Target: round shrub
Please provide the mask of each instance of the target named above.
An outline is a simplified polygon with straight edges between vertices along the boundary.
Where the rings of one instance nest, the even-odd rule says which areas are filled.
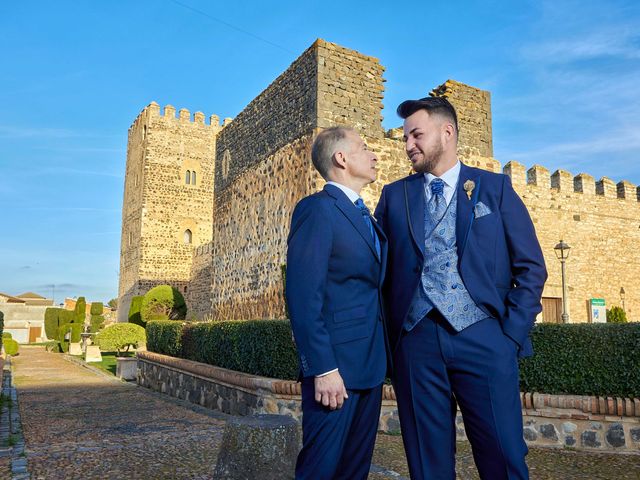
[[[19,347],[18,342],[10,338],[3,338],[2,341],[4,348],[6,354],[9,355],[14,356],[18,354]]]
[[[128,351],[130,346],[136,348],[146,343],[146,338],[145,329],[137,325],[129,323],[117,323],[109,326],[96,335],[95,341],[102,351],[115,351],[119,354],[123,350]]]
[[[12,339],[12,334],[9,332],[3,332],[2,335],[2,339],[9,338],[7,339]]]
[[[606,309],[606,319],[607,323],[626,323],[627,319],[625,310],[618,306],[614,306],[610,309]]]
[[[161,285],[153,288],[144,295],[141,308],[141,314],[142,320],[145,324],[150,321],[161,320],[184,320],[186,316],[187,310],[186,304],[183,296],[177,289],[168,285]]]

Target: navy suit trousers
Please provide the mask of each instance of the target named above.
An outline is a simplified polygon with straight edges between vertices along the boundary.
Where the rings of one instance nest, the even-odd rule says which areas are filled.
[[[504,334],[498,321],[492,318],[487,318],[456,333],[435,309],[410,332],[403,331],[393,358],[396,375],[394,382],[404,443],[412,479],[455,480],[456,402],[460,407],[467,436],[471,444],[476,465],[482,479],[492,480],[529,478],[525,461],[527,450],[523,435],[516,343]]]
[[[341,479],[358,480],[367,480],[375,442],[382,397],[382,385],[366,390],[348,390],[348,398],[340,409],[332,410],[315,401],[314,380],[311,376],[302,380],[303,440],[303,447],[297,459],[296,472],[296,479],[323,480]]]

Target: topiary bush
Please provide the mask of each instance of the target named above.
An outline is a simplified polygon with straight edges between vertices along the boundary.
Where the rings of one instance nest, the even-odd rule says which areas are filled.
[[[186,316],[187,310],[186,304],[183,296],[177,289],[168,285],[159,285],[148,291],[144,296],[141,307],[141,318],[144,323],[155,320],[184,320]]]
[[[5,352],[8,355],[14,356],[18,354],[19,349],[19,345],[18,342],[10,338],[3,338],[2,341]]]
[[[104,306],[102,302],[92,302],[90,308],[90,315],[93,316],[98,315],[102,315],[104,310]]]
[[[131,300],[130,308],[128,314],[128,319],[129,323],[136,324],[145,327],[145,322],[143,322],[140,312],[144,296],[134,296]]]
[[[558,394],[613,396],[634,398],[640,395],[640,323],[610,324],[536,324],[531,334],[535,353],[532,357],[520,360],[520,385],[522,391]]]
[[[13,338],[11,333],[9,332],[3,332],[2,335],[2,339],[9,338],[7,339],[11,339]]]
[[[59,324],[59,317],[60,313],[65,310],[60,308],[50,307],[45,310],[45,316],[44,321],[45,331],[46,337],[50,340],[57,340],[57,336]]]
[[[89,329],[90,333],[97,333],[104,326],[104,322],[105,320],[103,315],[92,315],[91,318],[90,323],[90,327]]]
[[[69,343],[75,343],[79,342],[81,338],[81,334],[84,328],[84,325],[77,323],[70,323],[59,326],[57,337],[60,345],[60,351],[67,353],[69,348]],[[65,339],[65,335],[69,332],[69,339],[67,340]]]
[[[182,353],[182,331],[184,327],[184,323],[171,320],[150,321],[146,326],[147,344],[147,350],[163,354],[180,357]]]
[[[3,333],[4,325],[4,314],[1,310],[0,312],[0,333]]]
[[[58,315],[58,320],[59,326],[65,325],[71,323],[83,323],[85,322],[76,322],[79,318],[75,311],[71,310],[61,309]]]
[[[145,329],[137,325],[129,323],[116,323],[104,328],[101,332],[96,335],[95,343],[99,346],[102,351],[116,351],[118,355],[122,351],[128,351],[130,347],[136,348],[146,343],[146,338]]]
[[[86,302],[85,297],[79,297],[76,303],[74,311],[75,315],[75,320],[69,323],[84,323],[86,318]]]
[[[618,306],[615,306],[610,309],[606,309],[606,319],[607,323],[626,323],[627,319],[625,310]]]

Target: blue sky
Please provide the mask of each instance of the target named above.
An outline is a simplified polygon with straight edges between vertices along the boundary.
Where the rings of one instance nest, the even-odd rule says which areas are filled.
[[[400,126],[393,110],[401,100],[420,97],[449,77],[492,92],[494,156],[503,163],[516,159],[529,167],[537,163],[553,171],[558,168],[640,184],[640,3],[635,0],[563,1],[354,2],[328,0],[301,2],[210,2],[197,0],[115,1],[58,1],[0,2],[0,202],[4,219],[0,243],[0,291],[15,294],[30,290],[57,297],[85,295],[88,299],[106,301],[117,295],[121,212],[128,128],[142,108],[151,101],[232,118],[319,37],[379,58],[386,69],[384,128]]]

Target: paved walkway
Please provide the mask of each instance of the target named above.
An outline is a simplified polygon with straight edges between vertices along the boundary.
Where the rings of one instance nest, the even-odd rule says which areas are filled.
[[[225,416],[131,385],[120,382],[105,374],[99,374],[66,360],[60,355],[45,352],[43,347],[22,347],[20,356],[13,358],[14,383],[17,390],[30,479],[56,480],[121,478],[136,479],[210,479],[215,464],[225,422]],[[534,448],[528,458],[532,480],[579,479],[640,479],[640,455],[612,455]],[[379,435],[374,456],[374,468],[370,480],[409,478],[400,436]],[[459,444],[458,467],[459,479],[478,479],[468,444]],[[0,479],[11,478],[6,459],[0,459]]]

